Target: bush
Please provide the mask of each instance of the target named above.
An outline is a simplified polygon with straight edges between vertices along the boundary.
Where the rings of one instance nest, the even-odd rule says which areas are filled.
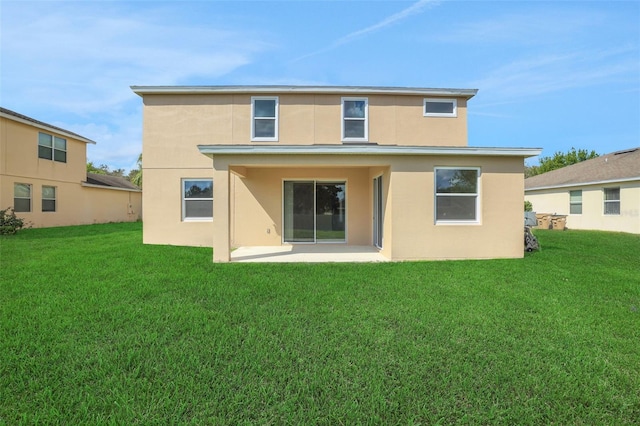
[[[0,235],[12,235],[17,233],[21,229],[25,227],[24,220],[16,216],[14,209],[10,207],[0,211]]]
[[[524,210],[525,212],[529,212],[533,211],[533,207],[531,202],[525,200],[524,203]]]

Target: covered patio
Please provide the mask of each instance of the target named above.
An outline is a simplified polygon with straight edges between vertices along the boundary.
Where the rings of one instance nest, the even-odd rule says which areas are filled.
[[[231,252],[231,262],[278,263],[291,263],[295,262],[310,263],[333,262],[385,262],[390,260],[382,255],[377,248],[370,246],[356,246],[341,244],[295,244],[293,245],[271,246],[260,246],[240,247]]]

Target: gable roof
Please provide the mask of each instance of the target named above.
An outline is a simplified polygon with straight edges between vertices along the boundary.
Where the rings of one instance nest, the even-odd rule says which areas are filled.
[[[61,128],[35,119],[8,109],[0,107],[0,116],[15,121],[24,123],[41,129],[50,131],[87,143],[96,144],[96,142],[78,134]]]
[[[640,147],[638,147],[607,154],[591,159],[525,179],[525,190],[544,189],[575,186],[588,184],[609,183],[636,180],[640,180]]]
[[[140,191],[140,188],[129,181],[122,177],[100,174],[91,173],[87,173],[87,177],[86,184],[93,186],[97,186],[108,187],[114,189],[122,189],[129,190]]]
[[[287,85],[249,85],[247,86],[131,86],[132,91],[141,96],[153,94],[252,94],[285,94],[289,93],[314,94],[372,95],[376,94],[399,95],[444,96],[471,98],[477,94],[478,89],[429,88],[401,87],[359,86],[309,86]]]

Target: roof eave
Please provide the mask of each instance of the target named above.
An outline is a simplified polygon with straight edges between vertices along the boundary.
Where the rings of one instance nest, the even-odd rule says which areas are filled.
[[[32,119],[33,121],[24,119],[20,117],[2,112],[0,112],[0,116],[17,122],[41,129],[64,136],[68,138],[74,139],[83,142],[92,144],[96,144],[96,142],[90,139],[86,138],[82,136],[66,130]]]
[[[535,191],[553,189],[562,189],[567,188],[588,186],[599,185],[607,185],[617,183],[622,183],[629,182],[640,181],[640,176],[633,177],[623,178],[604,180],[584,182],[569,183],[554,185],[549,185],[536,187],[526,188],[525,186],[525,192],[530,191]]]
[[[217,155],[395,155],[423,155],[442,156],[446,155],[461,156],[514,156],[526,158],[541,154],[542,148],[464,147],[433,147],[411,146],[381,145],[367,145],[363,144],[353,145],[337,145],[283,145],[279,146],[269,145],[197,145],[201,153],[210,157]]]
[[[133,92],[140,96],[149,95],[190,94],[283,94],[288,93],[311,94],[366,94],[409,95],[440,96],[461,97],[469,99],[477,94],[478,89],[432,88],[394,87],[352,86],[289,86],[285,85],[257,86],[135,86],[130,86]]]

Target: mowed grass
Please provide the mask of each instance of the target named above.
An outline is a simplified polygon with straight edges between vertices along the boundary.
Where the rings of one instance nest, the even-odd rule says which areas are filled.
[[[109,224],[77,227],[25,230],[16,236],[0,238],[0,424],[440,424],[636,424],[640,418],[640,237],[636,235],[577,231],[536,231],[543,250],[514,260],[348,264],[213,264],[211,249],[141,245],[141,224]]]

